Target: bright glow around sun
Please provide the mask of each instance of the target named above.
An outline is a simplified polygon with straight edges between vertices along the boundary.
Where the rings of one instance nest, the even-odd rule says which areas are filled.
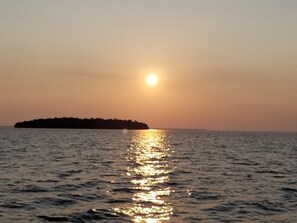
[[[156,74],[152,73],[148,75],[146,79],[147,84],[150,86],[156,86],[158,83],[158,76]]]

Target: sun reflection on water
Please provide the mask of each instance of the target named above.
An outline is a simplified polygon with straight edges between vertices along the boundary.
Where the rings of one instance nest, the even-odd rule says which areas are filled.
[[[130,164],[127,168],[127,176],[131,177],[132,189],[134,192],[131,198],[133,203],[124,207],[114,208],[115,212],[124,214],[131,217],[131,220],[136,223],[161,223],[169,219],[173,212],[173,208],[168,199],[172,191],[171,187],[165,184],[169,181],[169,173],[173,170],[172,164],[170,161],[172,150],[163,131],[155,130],[151,130],[147,131],[139,131],[132,139],[127,158]]]

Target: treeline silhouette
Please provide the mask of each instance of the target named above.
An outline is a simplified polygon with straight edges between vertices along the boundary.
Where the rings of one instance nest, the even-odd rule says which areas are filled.
[[[62,117],[64,118],[35,119],[35,120],[19,122],[14,125],[15,128],[53,128],[76,129],[149,129],[148,125],[144,123],[139,122],[130,120],[108,119],[103,119],[99,118],[93,119],[94,118],[89,119],[85,119]]]

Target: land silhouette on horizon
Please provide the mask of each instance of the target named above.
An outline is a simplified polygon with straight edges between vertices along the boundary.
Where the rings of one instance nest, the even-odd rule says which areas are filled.
[[[130,120],[110,119],[95,118],[86,119],[88,118],[83,119],[70,117],[65,117],[61,118],[57,118],[37,119],[29,121],[18,122],[13,126],[16,128],[50,128],[71,129],[149,129],[149,126],[145,123]]]

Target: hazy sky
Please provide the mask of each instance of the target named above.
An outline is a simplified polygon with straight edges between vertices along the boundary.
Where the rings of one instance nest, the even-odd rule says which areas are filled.
[[[0,125],[12,125],[18,121],[49,117],[92,117],[134,119],[148,123],[152,127],[183,128],[201,128],[225,130],[250,130],[297,131],[297,1],[281,0],[204,0],[87,0],[53,0],[49,1],[31,0],[1,0],[0,8]],[[145,83],[145,76],[151,72],[158,73],[160,81],[157,87],[148,87]]]

